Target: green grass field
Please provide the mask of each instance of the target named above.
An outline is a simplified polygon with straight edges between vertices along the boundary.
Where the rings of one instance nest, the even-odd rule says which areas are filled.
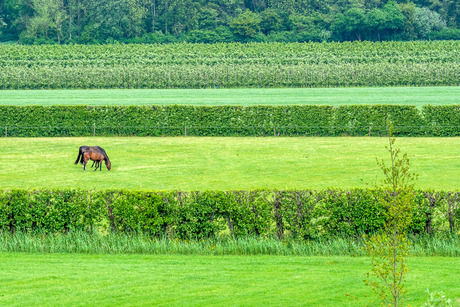
[[[335,105],[348,104],[397,104],[423,106],[428,104],[435,105],[443,105],[460,104],[460,87],[396,87],[374,88],[294,88],[272,89],[190,89],[168,90],[27,90],[1,91],[0,98],[0,105],[146,105],[159,104],[166,105],[170,104],[193,105],[259,105],[308,104]]]
[[[0,270],[2,274],[0,281],[0,305],[7,306],[57,305],[64,306],[111,306],[116,305],[141,306],[184,306],[223,305],[242,306],[276,305],[281,306],[303,305],[314,306],[362,306],[371,305],[375,298],[363,281],[370,266],[368,257],[298,257],[276,256],[230,256],[126,255],[43,254],[0,253]],[[413,257],[408,260],[409,271],[405,285],[408,291],[405,303],[419,307],[429,298],[424,292],[427,288],[431,291],[444,291],[447,297],[452,299],[454,306],[460,303],[459,271],[451,268],[460,267],[460,258],[426,257]]]
[[[336,137],[332,138],[286,137],[235,138],[175,137],[154,138],[146,137],[97,137],[93,138],[0,138],[0,188],[69,188],[74,187],[92,189],[116,188],[160,190],[223,190],[264,188],[281,189],[307,189],[371,187],[379,183],[383,176],[375,158],[389,160],[389,155],[385,149],[389,139],[382,137]],[[420,174],[415,186],[422,189],[459,190],[460,168],[460,138],[398,138],[396,144],[403,152],[407,152],[413,171]],[[80,145],[99,145],[106,149],[112,163],[112,170],[108,172],[104,165],[102,172],[83,171],[80,165],[74,165]]]

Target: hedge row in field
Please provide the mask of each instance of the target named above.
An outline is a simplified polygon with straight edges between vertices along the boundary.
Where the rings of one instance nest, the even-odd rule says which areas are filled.
[[[64,232],[70,230],[97,230],[103,233],[109,231],[132,232],[144,232],[156,236],[167,236],[171,238],[201,238],[226,235],[235,236],[276,236],[281,239],[288,237],[303,239],[325,238],[338,235],[357,236],[379,230],[385,222],[385,209],[377,200],[377,195],[383,191],[366,189],[313,191],[309,190],[280,191],[276,190],[188,192],[159,192],[118,190],[96,191],[62,189],[58,190],[0,190],[0,230],[11,231],[23,230],[45,232]],[[460,220],[460,192],[448,192],[417,191],[413,222],[410,226],[410,232],[415,234],[447,232],[458,233]]]
[[[271,135],[292,136],[296,135],[319,136],[332,136],[351,135],[355,136],[372,135],[383,135],[387,133],[387,119],[391,120],[395,127],[395,136],[460,136],[460,106],[425,106],[420,109],[414,106],[388,105],[360,105],[326,106],[298,105],[276,106],[195,106],[174,105],[170,106],[0,106],[0,136],[89,136],[93,135],[104,136],[159,136],[163,135],[174,136],[184,135],[203,136],[267,136]]]
[[[119,88],[175,88],[306,87],[421,86],[460,85],[459,41],[420,42],[395,42],[307,43],[199,44],[139,45],[63,45],[22,46],[10,45],[0,46],[0,89],[75,89],[102,88],[106,89]]]

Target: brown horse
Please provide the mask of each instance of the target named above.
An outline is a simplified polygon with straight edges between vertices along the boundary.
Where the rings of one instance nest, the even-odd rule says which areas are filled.
[[[99,152],[87,151],[85,151],[82,156],[83,162],[83,168],[84,172],[86,169],[86,165],[89,160],[96,162],[96,167],[94,171],[95,171],[99,168],[101,171],[102,167],[102,161],[104,161],[108,170],[111,170],[111,163],[107,155],[105,153],[105,155]]]
[[[74,164],[78,164],[80,162],[82,165],[83,163],[83,153],[87,151],[99,152],[100,153],[106,156],[108,156],[107,155],[104,149],[98,146],[80,146],[78,155],[76,161],[75,160]],[[96,167],[98,167],[98,163],[95,161],[91,167],[93,167],[96,162]]]

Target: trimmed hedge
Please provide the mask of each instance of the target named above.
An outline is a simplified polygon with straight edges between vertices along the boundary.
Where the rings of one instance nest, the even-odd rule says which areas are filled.
[[[357,136],[370,135],[375,136],[387,134],[386,119],[391,119],[395,127],[394,134],[398,136],[460,136],[460,106],[425,106],[420,109],[414,106],[386,105],[315,106],[311,105],[299,106],[295,105],[281,106],[196,106],[171,105],[173,106],[0,106],[0,123],[1,135],[30,137],[47,136],[89,136],[93,135],[104,136],[159,136],[163,135],[174,136],[184,135],[203,136],[268,136],[272,135],[291,136],[299,135],[314,136],[335,136],[350,135]]]
[[[128,232],[144,232],[156,237],[166,236],[172,238],[205,238],[225,235],[237,237],[246,236],[275,236],[279,238],[312,239],[326,238],[338,235],[355,236],[374,232],[382,228],[385,222],[385,209],[375,200],[382,191],[367,189],[339,190],[335,189],[322,191],[304,190],[281,191],[277,190],[182,192],[164,192],[117,190],[96,191],[65,189],[57,190],[0,190],[0,229],[4,231],[61,232],[72,230]],[[459,234],[460,212],[460,192],[416,191],[416,206],[410,232],[414,234],[449,232]]]

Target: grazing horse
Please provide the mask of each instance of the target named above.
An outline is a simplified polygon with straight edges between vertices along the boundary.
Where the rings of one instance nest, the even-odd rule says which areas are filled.
[[[106,156],[108,156],[107,155],[104,149],[98,146],[82,146],[79,148],[79,152],[76,160],[74,164],[78,164],[80,162],[82,165],[84,161],[84,160],[83,156],[84,152],[91,151],[100,153]],[[99,161],[94,161],[91,167],[93,167],[96,163],[96,168],[99,167]]]
[[[104,161],[108,170],[111,170],[111,163],[107,155],[99,152],[87,151],[85,151],[82,156],[83,160],[83,168],[84,172],[86,169],[86,165],[89,160],[96,162],[96,167],[94,171],[95,171],[99,168],[101,171],[102,167],[102,161]]]

